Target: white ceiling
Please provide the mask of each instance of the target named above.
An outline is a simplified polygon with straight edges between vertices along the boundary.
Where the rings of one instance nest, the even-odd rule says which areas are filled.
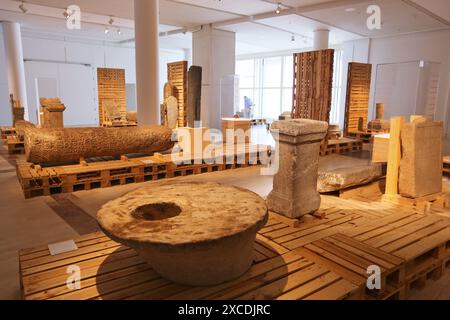
[[[283,11],[282,15],[274,15],[279,0],[160,0],[160,12],[161,32],[182,28],[194,28],[203,24],[218,23],[217,28],[237,32],[237,54],[245,54],[259,52],[293,50],[311,46],[314,29],[329,28],[331,44],[338,44],[350,40],[368,37],[376,37],[446,28],[450,28],[450,0],[281,0]],[[25,29],[29,30],[63,34],[67,36],[119,42],[133,39],[133,0],[25,0],[29,11],[26,15],[18,12],[18,1],[8,0],[0,0],[0,20],[12,20],[21,22]],[[68,31],[60,11],[72,4],[80,5],[83,13],[83,29],[78,31]],[[383,25],[381,30],[370,31],[366,25],[367,15],[366,10],[369,4],[376,4],[381,7]],[[161,47],[172,48],[191,48],[191,34],[178,34],[161,38]],[[116,25],[121,26],[122,34],[118,35],[115,30],[106,36],[103,31],[110,16],[114,16]],[[290,40],[295,34],[295,41]]]

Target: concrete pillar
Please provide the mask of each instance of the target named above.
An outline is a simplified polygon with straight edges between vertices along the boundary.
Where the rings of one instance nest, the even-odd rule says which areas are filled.
[[[278,121],[271,125],[272,133],[278,145],[279,169],[274,178],[273,190],[270,194],[267,201],[270,210],[290,218],[298,218],[316,211],[320,208],[321,198],[317,190],[318,172],[320,150],[320,146],[328,131],[328,123],[303,119],[296,119],[294,120]]]
[[[314,51],[323,50],[329,49],[329,35],[330,31],[325,29],[321,29],[319,30],[315,30],[314,33],[314,45],[313,49]]]
[[[143,125],[157,124],[160,122],[159,69],[159,0],[134,0],[135,22],[136,71],[137,106],[138,118],[138,124]]]
[[[21,104],[25,109],[25,119],[29,120],[27,106],[28,104],[27,99],[26,86],[24,62],[22,42],[20,24],[13,22],[2,22],[4,38],[6,62],[7,67],[8,83],[10,94],[13,94],[15,100],[20,100]]]
[[[235,44],[236,42],[235,33],[216,29],[206,24],[200,31],[193,33],[193,65],[202,67],[203,72],[202,79],[202,95],[201,110],[202,125],[206,127],[217,129],[221,129],[221,118],[227,116],[233,116],[222,113],[223,110],[233,109],[233,106],[226,105],[222,105],[221,95],[235,96],[234,88],[228,86],[221,89],[222,82],[229,76],[235,74]]]

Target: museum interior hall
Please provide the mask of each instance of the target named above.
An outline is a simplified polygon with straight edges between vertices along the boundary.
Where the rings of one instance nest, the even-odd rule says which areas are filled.
[[[0,0],[0,300],[152,300],[187,301],[240,300],[273,302],[277,300],[450,300],[450,0]]]

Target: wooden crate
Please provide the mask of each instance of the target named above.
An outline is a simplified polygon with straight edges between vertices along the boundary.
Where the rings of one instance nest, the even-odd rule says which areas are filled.
[[[364,299],[363,289],[351,283],[329,269],[309,260],[295,252],[289,252],[282,248],[273,247],[271,242],[259,235],[255,245],[254,266],[239,279],[216,286],[208,287],[187,287],[172,283],[158,276],[134,251],[115,242],[100,233],[96,233],[80,237],[75,240],[78,250],[51,257],[47,247],[21,250],[19,254],[21,279],[23,298],[29,300],[86,300],[91,299],[114,300],[167,300],[238,299],[321,300]],[[81,269],[80,290],[70,290],[66,284],[68,278],[67,269],[71,266],[77,266]]]
[[[450,257],[450,219],[441,216],[418,214],[413,211],[409,211],[404,213],[395,214],[370,223],[343,231],[343,234],[357,241],[361,242],[385,252],[398,257],[405,261],[405,283],[408,287],[417,280],[427,276],[431,272],[440,276],[435,270],[442,270],[445,260]]]
[[[186,176],[240,168],[261,164],[260,154],[256,151],[258,146],[242,145],[237,145],[214,154],[212,159],[198,159],[192,154],[182,163],[174,163],[171,155],[156,154],[150,157],[128,158],[124,156],[119,160],[105,160],[101,158],[96,162],[90,162],[80,161],[80,164],[48,167],[43,168],[20,160],[16,166],[17,175],[26,199],[62,193],[69,193],[94,189],[111,187],[128,184]],[[183,154],[177,154],[180,159]],[[267,148],[269,154],[271,149]]]
[[[366,290],[366,294],[377,298],[384,299],[404,286],[405,278],[405,270],[404,261],[397,257],[343,235],[338,234],[314,242],[297,251],[309,259],[318,263],[325,265],[341,275],[346,279],[358,286],[366,286],[368,275],[368,268],[372,266],[378,266],[381,270],[381,290]]]
[[[8,136],[7,139],[8,153],[11,155],[24,154],[25,152],[25,146],[24,141],[20,141],[20,139],[15,135],[10,135],[12,136]]]
[[[8,136],[15,135],[16,135],[16,131],[15,128],[11,127],[0,127],[0,132],[1,138],[2,140],[6,140]]]
[[[346,99],[345,122],[344,131],[345,135],[359,130],[359,119],[363,118],[363,127],[367,129],[369,106],[370,90],[371,86],[372,64],[355,63],[353,62],[349,63],[348,74],[347,94]],[[356,138],[360,139],[362,138],[358,137]]]
[[[126,90],[125,69],[99,68],[97,70],[98,92],[99,116],[99,122],[101,127],[105,119],[104,118],[105,112],[104,114],[103,106],[104,102],[110,103],[110,102],[115,104],[119,110],[126,114]]]
[[[188,77],[188,61],[180,61],[178,62],[168,63],[167,67],[168,81],[174,88],[174,96],[178,101],[179,110],[178,119],[178,127],[185,127],[187,124],[187,109],[188,89],[187,85]]]
[[[334,60],[334,49],[308,52],[294,54],[293,114],[293,117],[307,119],[329,122],[330,118],[332,91]]]
[[[322,144],[320,156],[324,156],[332,154],[340,154],[347,153],[355,151],[358,151],[363,149],[363,142],[360,140],[346,138],[342,138],[338,140],[329,140],[326,144]]]

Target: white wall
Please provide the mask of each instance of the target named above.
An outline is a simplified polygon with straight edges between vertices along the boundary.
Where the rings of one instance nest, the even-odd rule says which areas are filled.
[[[68,64],[86,64],[92,68],[92,76],[95,82],[79,83],[76,88],[77,94],[68,95],[69,101],[63,101],[69,109],[73,104],[80,115],[75,119],[67,119],[69,125],[95,125],[95,119],[92,119],[92,106],[97,107],[96,68],[101,67],[122,68],[126,70],[126,83],[136,84],[135,59],[135,52],[134,47],[115,46],[98,41],[69,41],[63,37],[23,32],[24,60],[33,61],[33,74],[28,74],[26,78],[46,77],[49,71],[48,65],[45,61],[52,61],[55,65]],[[5,63],[5,57],[2,32],[0,32],[0,125],[11,125],[11,119]],[[169,50],[161,49],[160,55],[161,71],[160,77],[162,94],[164,84],[167,80],[167,63],[186,59],[184,50]],[[36,93],[35,82],[32,78],[27,84],[28,100],[35,99]],[[86,96],[91,96],[94,89],[95,102],[90,106],[86,106],[86,99],[81,99],[84,91]],[[61,75],[58,79],[64,79]],[[87,108],[83,113],[83,108]]]
[[[445,121],[447,135],[450,135],[449,120],[450,98],[450,30],[443,30],[441,31],[425,32],[393,37],[350,42],[344,44],[345,69],[347,70],[348,66],[348,62],[356,62],[371,63],[373,67],[372,89],[369,112],[369,117],[372,118],[374,114],[374,100],[376,73],[378,64],[407,62],[424,60],[425,61],[441,63],[441,78],[440,82],[436,120]],[[344,84],[346,84],[347,72],[344,72]],[[345,100],[341,104],[341,108],[345,109]],[[405,96],[412,93],[404,92]],[[342,98],[345,99],[345,90]],[[341,114],[345,114],[343,110]]]

